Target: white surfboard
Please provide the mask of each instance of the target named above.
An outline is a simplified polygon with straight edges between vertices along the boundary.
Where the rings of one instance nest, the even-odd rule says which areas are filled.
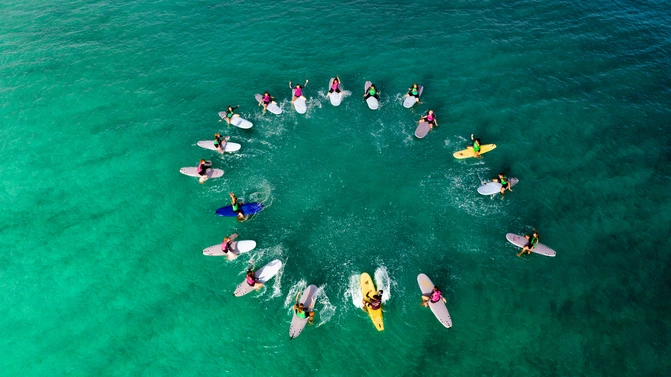
[[[198,168],[196,167],[185,167],[180,169],[180,173],[184,174],[188,176],[199,178],[201,177],[198,173]],[[219,169],[210,168],[206,170],[206,176],[209,178],[217,178],[223,176],[224,172],[223,170]]]
[[[282,267],[282,262],[279,260],[274,260],[269,263],[258,270],[254,274],[255,278],[260,282],[264,284],[277,274]],[[246,281],[243,281],[236,289],[234,292],[235,297],[239,297],[245,295],[253,291],[254,287],[249,285]]]
[[[300,114],[305,114],[307,110],[306,103],[306,97],[302,96],[299,96],[294,102],[294,107],[296,111]],[[295,89],[292,89],[292,96],[295,92]]]
[[[506,239],[513,244],[521,248],[528,244],[528,240],[523,236],[518,235],[511,233],[506,234]],[[556,256],[556,252],[548,247],[540,243],[538,243],[531,251],[538,254],[547,256],[552,257]]]
[[[248,129],[252,127],[253,125],[251,122],[245,119],[241,118],[238,114],[234,114],[231,119],[230,124],[243,129]],[[226,113],[227,112],[223,111],[218,113],[222,120],[226,120]]]
[[[419,98],[417,98],[422,96],[423,86],[419,85],[418,85],[418,97],[410,95],[406,97],[402,105],[406,108],[410,108],[416,104],[419,100]]]
[[[309,309],[308,312],[314,310],[314,305],[318,288],[314,285],[309,285],[303,293],[298,303],[302,303],[304,307]],[[303,319],[297,316],[294,309],[289,331],[290,339],[296,338],[302,331],[308,322],[309,316]]]
[[[431,128],[429,123],[425,121],[421,122],[420,121],[415,131],[415,136],[420,139],[425,137],[427,135]]]
[[[278,115],[282,113],[282,109],[279,107],[275,101],[271,101],[269,105],[268,103],[267,110],[274,114]],[[256,94],[254,98],[258,101],[256,102],[261,102],[263,97],[261,94]],[[260,104],[263,105],[263,104],[264,103]]]
[[[482,195],[492,195],[500,193],[501,187],[502,189],[502,184],[498,182],[489,182],[481,186],[476,190]],[[509,184],[512,188],[519,180],[516,178],[509,178]]]
[[[366,99],[366,102],[368,106],[371,110],[377,110],[379,107],[379,102],[376,97],[371,96]],[[367,93],[369,89],[372,84],[370,81],[366,81],[365,85],[364,86],[364,93]]]
[[[214,141],[212,140],[203,140],[197,142],[197,145],[203,148],[210,150],[216,151],[221,153],[214,145]],[[241,145],[237,143],[229,142],[227,142],[224,148],[224,152],[234,152],[238,151],[241,147]]]
[[[340,92],[333,91],[333,92],[329,94],[330,103],[334,106],[339,106],[342,100],[342,88],[340,84],[339,87]],[[331,78],[329,84],[328,90],[330,90],[332,85],[335,78]]]
[[[203,250],[203,254],[209,256],[217,256],[234,255],[236,256],[229,259],[235,259],[240,254],[248,252],[252,250],[256,247],[256,242],[252,240],[243,240],[241,241],[237,241],[231,242],[230,246],[229,253],[224,253],[221,248],[221,243],[211,246]]]
[[[435,303],[429,301],[428,303],[429,307],[441,324],[447,328],[452,327],[452,320],[444,301],[442,299]],[[433,290],[434,285],[427,275],[423,274],[419,274],[417,278],[420,289],[423,295],[430,297]]]

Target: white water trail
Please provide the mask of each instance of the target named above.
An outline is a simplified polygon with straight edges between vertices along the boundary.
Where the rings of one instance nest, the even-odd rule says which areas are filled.
[[[328,297],[325,292],[326,283],[318,288],[316,295],[317,303],[316,307],[319,307],[317,311],[319,315],[319,322],[316,327],[318,327],[330,321],[336,311],[336,307],[331,303]]]
[[[351,298],[352,302],[357,308],[362,309],[363,307],[362,300],[363,302],[363,295],[361,291],[360,282],[360,274],[355,274],[350,276],[348,289],[345,292],[345,298]]]
[[[297,283],[291,287],[286,297],[284,302],[284,306],[288,309],[289,312],[292,312],[292,308],[296,301],[296,296],[303,291],[304,291],[307,286],[307,282],[302,279]]]
[[[381,266],[376,269],[374,276],[375,282],[378,290],[383,290],[382,302],[385,303],[390,299],[391,295],[390,291],[392,284],[396,284],[390,279],[386,266]]]

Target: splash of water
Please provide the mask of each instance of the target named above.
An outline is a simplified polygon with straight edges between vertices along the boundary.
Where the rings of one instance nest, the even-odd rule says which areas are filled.
[[[360,274],[355,274],[350,276],[348,289],[344,293],[346,300],[351,297],[352,302],[357,308],[362,309],[363,307],[362,300],[363,302],[363,295],[361,291],[360,282]]]
[[[302,279],[297,283],[291,287],[285,299],[284,304],[285,307],[288,308],[288,311],[291,312],[294,304],[296,303],[297,295],[304,291],[307,286],[307,282]]]
[[[390,291],[392,285],[395,285],[395,281],[394,283],[389,276],[386,266],[380,266],[375,271],[374,275],[376,286],[378,290],[383,290],[383,294],[382,301],[384,303],[388,301],[391,296]]]
[[[326,283],[318,288],[316,295],[316,297],[319,309],[319,322],[317,326],[318,327],[328,322],[332,318],[336,311],[336,307],[331,303],[328,297],[325,292]]]

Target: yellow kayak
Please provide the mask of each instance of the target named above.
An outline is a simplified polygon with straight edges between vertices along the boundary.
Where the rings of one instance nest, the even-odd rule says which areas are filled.
[[[475,157],[474,152],[472,148],[467,148],[469,149],[462,150],[454,153],[453,156],[458,159],[461,159]],[[484,144],[486,145],[481,145],[480,155],[481,155],[490,151],[496,148],[496,144]]]
[[[364,299],[365,299],[368,293],[372,297],[377,291],[375,286],[369,274],[367,273],[362,273],[360,280],[360,284],[362,292]],[[384,330],[382,308],[378,310],[368,310],[364,305],[364,309],[368,313],[372,321],[376,328],[380,331]]]

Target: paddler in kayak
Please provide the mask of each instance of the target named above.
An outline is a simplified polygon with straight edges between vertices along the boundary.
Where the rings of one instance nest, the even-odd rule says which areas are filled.
[[[467,149],[472,149],[474,152],[474,157],[479,158],[481,158],[480,152],[481,148],[481,143],[479,138],[474,138],[474,134],[471,134],[471,139],[473,142],[472,146],[468,146]]]
[[[327,94],[327,97],[332,93],[334,92],[339,93],[341,92],[340,87],[340,81],[338,76],[335,76],[337,77],[333,79],[331,86]]]
[[[290,81],[289,83],[289,87],[293,89],[292,105],[294,103],[296,99],[302,96],[302,89],[308,84],[308,80],[306,80],[304,85],[302,86],[299,84],[297,84],[294,88],[291,83]]]
[[[523,247],[521,252],[516,255],[519,257],[526,252],[529,255],[539,242],[540,241],[540,237],[535,228],[534,227],[532,235],[525,235],[525,237],[528,241],[528,243]]]
[[[371,84],[371,85],[368,89],[364,95],[364,100],[367,100],[370,96],[375,97],[379,102],[379,96],[380,92],[376,89],[374,84]]]
[[[199,181],[201,184],[205,182],[208,179],[207,174],[207,170],[211,168],[212,166],[212,162],[201,159],[197,167],[197,173],[198,173],[200,177]]]
[[[238,199],[233,192],[230,192],[229,195],[231,199],[231,204],[233,212],[237,213],[237,217],[238,221],[243,221],[245,218],[244,214],[241,208],[243,202],[238,200]]]
[[[510,185],[509,179],[507,177],[504,173],[500,173],[497,178],[495,178],[491,181],[496,182],[498,182],[502,184],[502,188],[501,188],[500,192],[503,198],[506,189],[507,189],[512,192]]]
[[[235,107],[228,106],[227,109],[225,119],[228,125],[230,125],[231,119],[235,114],[234,113],[234,109],[235,111],[238,107],[239,109],[239,105]]]
[[[226,144],[230,137],[228,136],[222,137],[219,133],[215,133],[214,136],[214,145],[217,150],[222,153],[224,152]]]
[[[314,319],[314,315],[315,315],[314,311],[311,311],[309,307],[305,308],[303,303],[299,303],[299,296],[301,292],[299,292],[296,297],[296,302],[294,306],[294,311],[297,317],[301,318],[302,319],[308,318],[308,324],[312,324]]]
[[[433,110],[429,110],[427,114],[421,118],[420,117],[420,122],[425,121],[429,123],[431,130],[435,125],[435,127],[439,126],[437,124],[437,120],[435,114]]]
[[[260,105],[263,104],[263,112],[265,113],[266,109],[267,111],[267,107],[274,99],[274,97],[270,96],[268,92],[266,91],[265,91],[260,101],[259,100],[258,106],[262,106]]]
[[[421,103],[420,101],[419,92],[419,88],[417,83],[414,83],[411,88],[408,88],[408,92],[404,97],[412,96],[416,98],[417,99],[417,103]]]
[[[373,310],[377,310],[381,309],[382,301],[382,296],[383,292],[382,290],[378,290],[371,298],[369,295],[370,291],[366,294],[366,298],[364,298],[363,302],[364,308],[364,312],[368,307],[368,309]]]
[[[437,286],[434,286],[431,294],[427,296],[426,295],[422,295],[422,306],[428,307],[429,306],[429,302],[433,303],[437,303],[438,302],[442,299],[445,303],[446,301],[447,300],[443,297],[441,292]]]

